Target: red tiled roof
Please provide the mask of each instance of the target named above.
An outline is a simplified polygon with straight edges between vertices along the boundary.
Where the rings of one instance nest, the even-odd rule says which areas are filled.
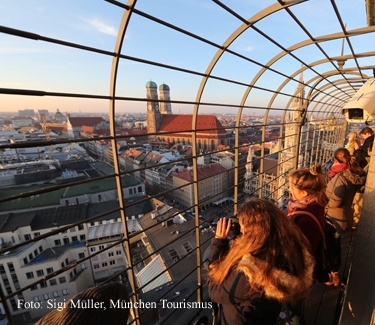
[[[105,122],[105,120],[101,117],[69,117],[70,124],[74,127],[83,126],[95,126],[101,122]]]
[[[198,180],[200,180],[217,175],[218,174],[226,171],[227,169],[224,167],[219,163],[214,163],[216,164],[205,165],[198,168]],[[181,173],[176,173],[174,176],[184,180],[188,182],[193,182],[193,170],[189,170]]]
[[[173,132],[180,133],[181,131],[188,130],[192,130],[192,121],[193,115],[179,115],[169,114],[162,116],[162,121],[160,126],[159,131],[166,132]],[[212,135],[214,134],[219,135],[226,134],[225,129],[215,115],[198,115],[197,120],[197,130],[205,130],[200,132]]]
[[[90,126],[83,125],[81,128],[81,132],[93,134],[91,133],[94,133],[94,127]]]

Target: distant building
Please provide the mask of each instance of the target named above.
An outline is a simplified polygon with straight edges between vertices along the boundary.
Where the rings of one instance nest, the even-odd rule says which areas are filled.
[[[50,118],[49,113],[49,111],[47,110],[38,110],[38,118],[39,122],[44,122],[44,118],[45,118],[47,120]],[[44,117],[43,119],[43,115]]]
[[[227,191],[228,189],[228,180],[229,178],[227,169],[218,163],[209,165],[199,166],[198,169],[198,186],[200,203],[199,206],[204,208],[209,206],[214,202],[228,195]],[[173,182],[174,196],[175,201],[186,207],[190,207],[194,205],[193,173],[193,169],[188,170],[180,173],[172,172]]]
[[[149,138],[155,141],[168,142],[172,144],[192,145],[192,119],[193,115],[189,114],[184,115],[178,114],[172,114],[172,110],[170,100],[170,89],[168,85],[162,84],[159,86],[160,102],[159,101],[157,90],[157,84],[152,81],[146,82],[147,110],[147,127]],[[225,129],[215,115],[198,115],[197,120],[197,149],[204,151],[213,151],[220,145],[229,145],[229,137]]]
[[[57,124],[65,123],[67,119],[65,115],[60,112],[58,108],[56,112],[53,116],[53,118],[54,122],[59,123]]]
[[[34,109],[25,109],[23,110],[18,110],[18,113],[20,117],[31,117],[35,115]]]

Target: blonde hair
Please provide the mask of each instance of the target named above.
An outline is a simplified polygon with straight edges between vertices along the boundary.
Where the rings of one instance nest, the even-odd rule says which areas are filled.
[[[329,200],[325,192],[326,188],[326,183],[322,174],[322,167],[319,165],[314,165],[309,168],[304,168],[292,171],[289,176],[290,180],[297,189],[305,191],[310,195],[315,196],[317,204],[323,207],[327,205]]]
[[[306,239],[298,229],[284,214],[281,210],[272,203],[264,199],[251,199],[242,206],[237,214],[243,233],[233,241],[232,247],[227,254],[210,265],[208,275],[209,279],[215,283],[220,284],[225,280],[231,270],[235,269],[245,254],[250,254],[266,262],[262,284],[265,286],[272,283],[271,272],[275,267],[285,270],[289,273],[297,276],[303,273],[305,267],[303,253],[303,249],[308,247],[308,243]]]
[[[348,135],[348,140],[349,142],[354,141],[358,142],[359,141],[359,137],[357,133],[358,132],[350,132]]]

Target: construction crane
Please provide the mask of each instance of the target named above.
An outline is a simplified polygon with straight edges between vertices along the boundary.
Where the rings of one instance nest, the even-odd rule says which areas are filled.
[[[46,122],[46,118],[44,114],[42,117],[43,121],[42,127],[45,134],[46,140],[50,142],[52,141],[51,140],[50,129],[47,124]],[[52,144],[52,142],[50,145],[49,151],[52,153],[54,150]]]

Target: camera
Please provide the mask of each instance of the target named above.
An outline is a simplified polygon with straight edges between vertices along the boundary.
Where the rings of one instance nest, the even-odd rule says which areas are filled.
[[[238,237],[241,234],[239,222],[238,218],[235,216],[231,217],[229,219],[231,222],[231,229],[233,237],[234,238]]]
[[[346,117],[347,122],[352,123],[365,123],[369,120],[375,119],[375,78],[369,78],[366,82],[353,96],[345,105],[342,110],[342,114]]]

